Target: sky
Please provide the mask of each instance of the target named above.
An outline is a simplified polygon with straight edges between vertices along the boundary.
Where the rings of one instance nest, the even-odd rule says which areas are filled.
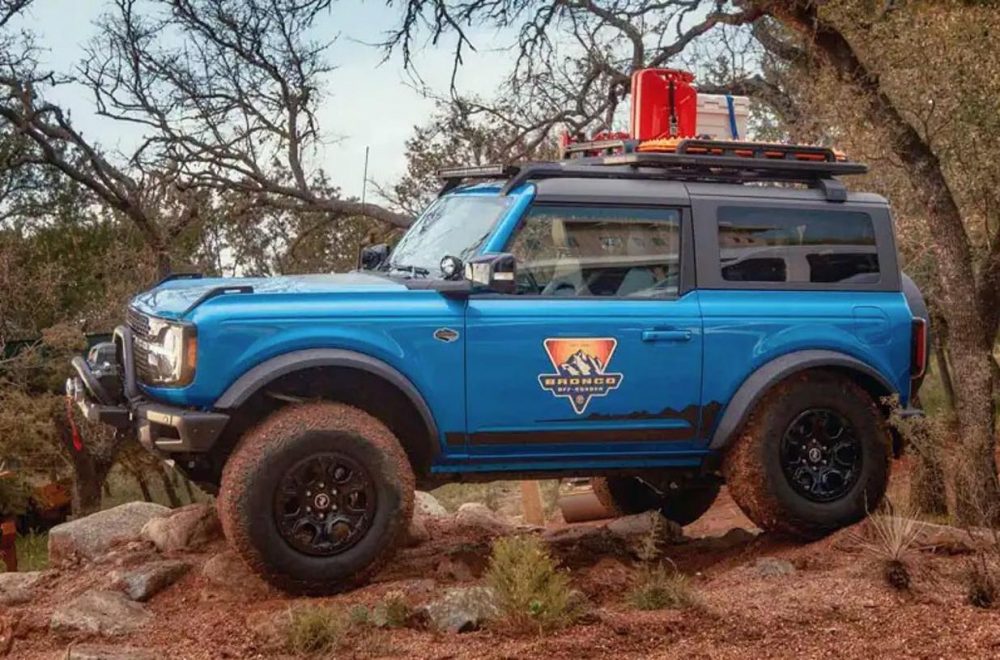
[[[400,177],[405,170],[404,143],[416,125],[426,122],[435,104],[406,84],[413,78],[405,71],[399,54],[383,63],[384,52],[368,44],[378,41],[383,32],[397,24],[397,10],[386,7],[382,0],[341,0],[319,18],[317,37],[337,38],[327,56],[338,68],[329,76],[325,99],[319,111],[319,121],[327,142],[319,155],[319,164],[346,195],[361,196],[365,147],[370,147],[369,180],[386,186]],[[35,32],[44,51],[43,63],[59,71],[71,71],[82,55],[82,47],[94,33],[94,22],[109,5],[102,0],[36,0],[25,19],[25,25]],[[512,39],[493,34],[471,32],[479,52],[469,54],[457,80],[459,89],[489,97],[499,84],[511,60],[498,50]],[[58,89],[52,99],[71,109],[74,124],[90,139],[107,148],[128,148],[136,138],[135,131],[123,130],[120,125],[96,116],[89,91],[72,86]],[[435,91],[447,92],[451,74],[452,54],[450,42],[438,48],[427,47],[416,55],[416,70],[422,81]],[[372,200],[373,190],[369,183],[368,194]]]

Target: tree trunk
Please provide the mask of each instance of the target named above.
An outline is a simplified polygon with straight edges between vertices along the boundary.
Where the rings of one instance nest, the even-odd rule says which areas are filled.
[[[195,497],[192,486],[190,480],[186,477],[182,475],[181,479],[186,492],[189,503],[195,503]]]
[[[867,66],[841,31],[818,15],[817,3],[810,0],[760,1],[761,8],[800,33],[821,54],[843,82],[859,91],[868,107],[870,119],[885,129],[891,140],[890,147],[901,162],[908,163],[908,175],[927,212],[924,218],[933,239],[932,249],[936,258],[941,310],[948,320],[947,352],[952,371],[961,446],[962,469],[955,472],[956,516],[961,523],[978,525],[987,522],[1000,522],[1000,495],[995,458],[992,353],[985,313],[977,306],[978,299],[972,252],[961,214],[936,154],[882,89],[878,74]]]
[[[73,457],[74,472],[72,494],[72,510],[75,517],[81,517],[97,511],[101,508],[103,486],[113,465],[109,462],[100,461],[91,455],[81,452]]]
[[[949,408],[953,411],[956,409],[956,397],[952,378],[943,344],[939,339],[934,342],[934,349],[938,372]]]
[[[182,504],[175,486],[170,477],[169,468],[162,463],[157,467],[157,471],[161,479],[165,493],[172,508],[179,508]]]

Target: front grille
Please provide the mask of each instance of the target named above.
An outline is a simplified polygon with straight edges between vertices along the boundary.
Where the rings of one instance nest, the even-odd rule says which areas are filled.
[[[133,353],[136,375],[139,381],[145,383],[151,382],[151,369],[149,365],[149,353],[136,338],[150,339],[151,325],[149,317],[130,307],[127,312],[127,323],[133,334]]]
[[[150,332],[150,322],[149,317],[139,312],[133,308],[128,308],[127,313],[127,324],[134,334],[144,337],[148,337]]]

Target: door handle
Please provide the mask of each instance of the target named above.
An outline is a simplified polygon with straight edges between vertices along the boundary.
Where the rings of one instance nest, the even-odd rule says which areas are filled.
[[[647,329],[642,332],[642,340],[646,342],[655,342],[659,341],[676,342],[686,342],[691,340],[693,335],[690,330],[657,330]]]

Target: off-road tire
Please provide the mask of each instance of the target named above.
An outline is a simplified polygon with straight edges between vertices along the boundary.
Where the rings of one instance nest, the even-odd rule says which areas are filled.
[[[229,544],[253,571],[275,587],[292,594],[325,595],[340,592],[364,583],[390,559],[405,534],[413,512],[415,481],[411,466],[398,440],[382,422],[363,411],[341,403],[316,402],[287,407],[275,412],[243,437],[230,455],[223,471],[218,508],[224,532]],[[293,465],[311,455],[333,450],[348,456],[366,469],[374,482],[376,505],[370,528],[354,545],[333,556],[311,556],[292,547],[281,535],[273,513],[274,492],[286,471]]]
[[[664,518],[683,526],[693,523],[708,511],[719,494],[720,486],[714,483],[705,483],[671,492],[668,496],[660,495],[636,477],[625,476],[594,477],[590,481],[594,493],[603,506],[614,515],[629,515],[657,509]]]
[[[772,388],[754,408],[747,422],[727,450],[723,462],[723,472],[730,494],[746,516],[762,529],[790,534],[804,539],[815,539],[856,522],[878,507],[885,493],[889,479],[891,442],[883,416],[867,392],[851,380],[838,374],[822,371],[808,371],[790,377]],[[811,409],[827,409],[839,414],[853,426],[853,431],[860,444],[861,468],[852,485],[839,499],[823,502],[812,501],[795,491],[782,468],[780,450],[782,439],[789,426],[800,414]]]

